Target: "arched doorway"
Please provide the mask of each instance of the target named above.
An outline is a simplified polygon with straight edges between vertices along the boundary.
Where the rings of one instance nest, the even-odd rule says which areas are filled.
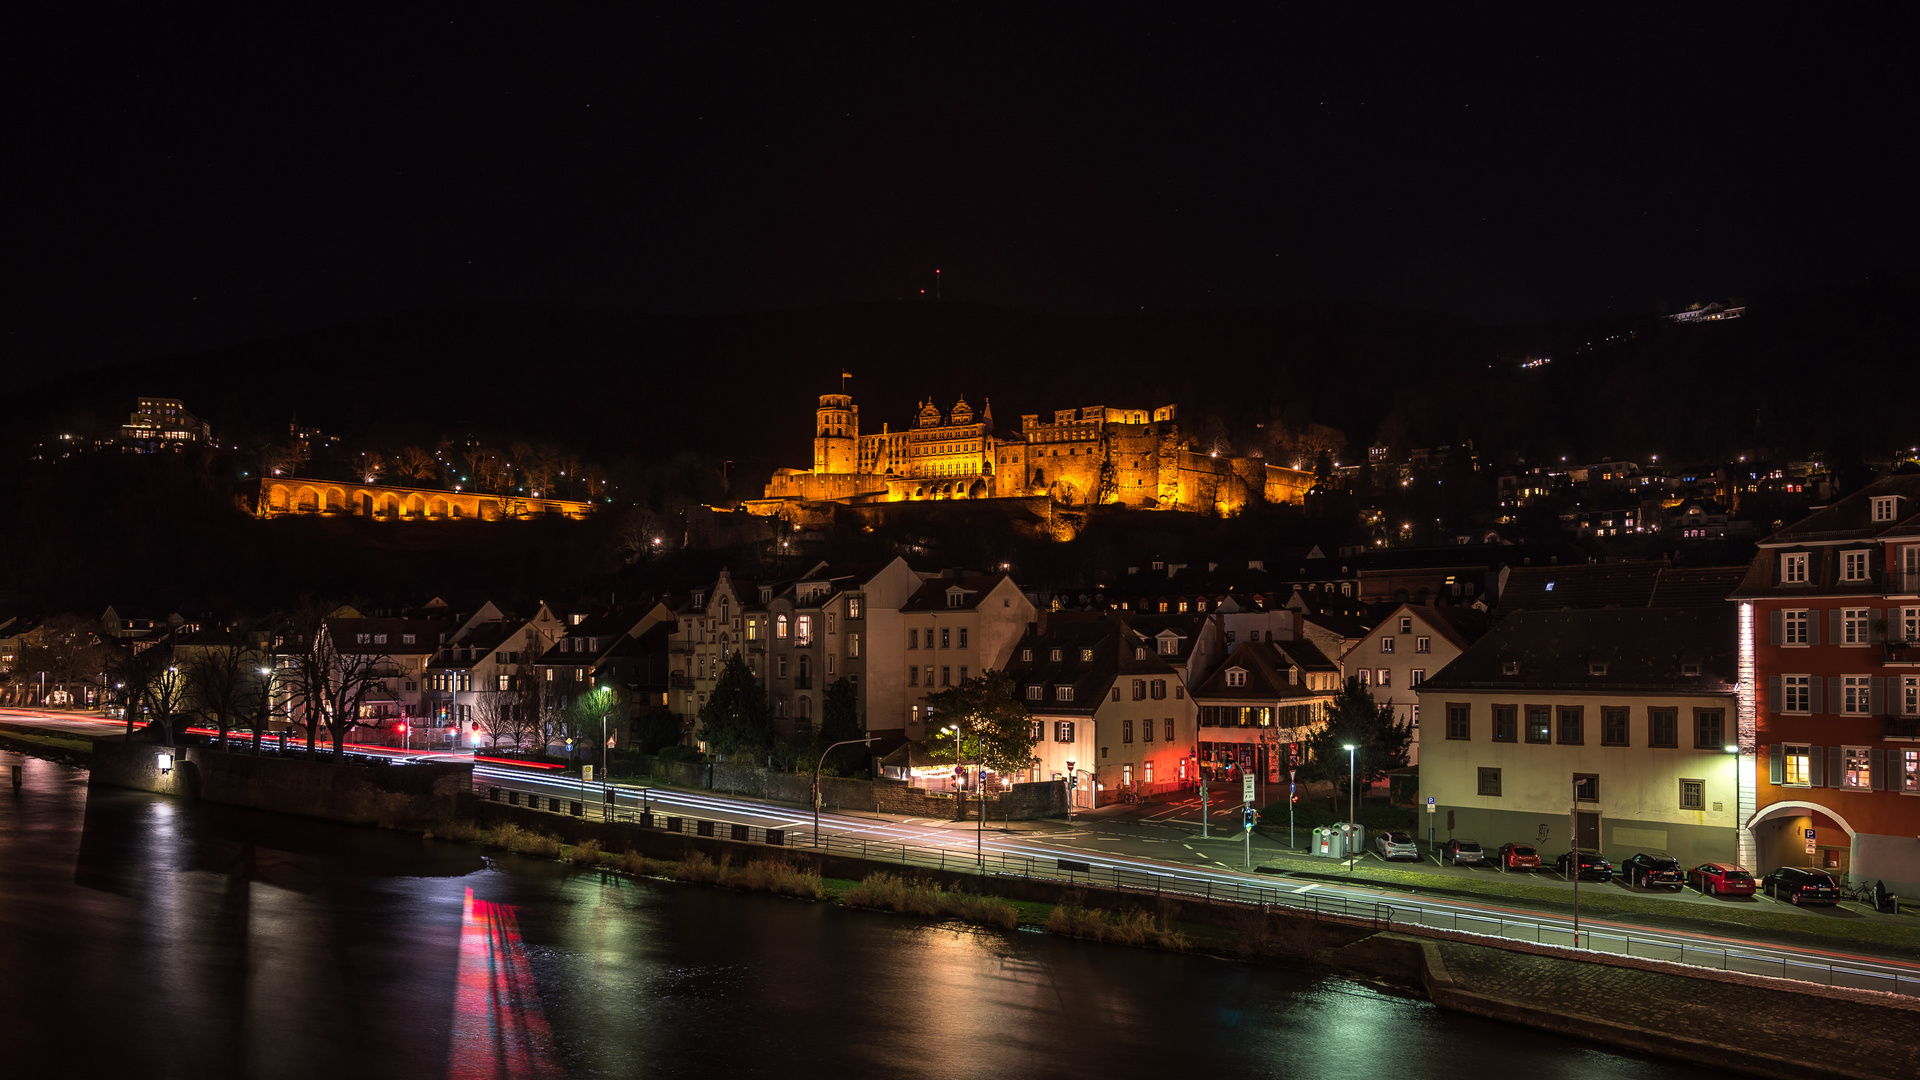
[[[1783,866],[1812,867],[1844,875],[1850,871],[1854,831],[1850,823],[1831,809],[1809,801],[1781,800],[1762,808],[1750,818],[1747,826],[1754,840],[1757,865],[1751,868],[1758,876]],[[1810,829],[1814,835],[1810,845],[1806,835]]]

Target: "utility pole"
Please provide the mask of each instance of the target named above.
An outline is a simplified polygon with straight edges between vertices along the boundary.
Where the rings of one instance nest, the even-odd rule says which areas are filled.
[[[1578,820],[1579,784],[1577,777],[1572,781],[1571,840],[1570,869],[1573,876],[1573,947],[1579,948],[1579,884],[1581,876]]]
[[[816,765],[812,791],[814,827],[813,832],[813,844],[816,848],[820,845],[819,834],[819,818],[822,799],[820,774],[826,757],[832,750],[841,746],[857,744],[869,746],[876,736],[870,734],[860,739],[846,740],[834,743],[824,749]]]
[[[1200,779],[1202,810],[1202,839],[1209,839],[1209,785],[1207,779],[1203,773]]]

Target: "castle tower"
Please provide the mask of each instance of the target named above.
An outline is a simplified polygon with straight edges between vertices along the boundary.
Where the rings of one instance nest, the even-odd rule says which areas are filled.
[[[813,471],[817,474],[850,474],[857,471],[858,413],[850,395],[828,394],[820,396],[816,416],[816,432]]]

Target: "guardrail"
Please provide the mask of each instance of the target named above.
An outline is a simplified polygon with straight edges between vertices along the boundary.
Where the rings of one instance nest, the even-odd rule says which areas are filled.
[[[1532,920],[1430,907],[1411,900],[1390,904],[1315,893],[1304,894],[1255,883],[1098,865],[1090,861],[986,851],[983,861],[967,848],[933,847],[821,833],[816,847],[811,831],[774,829],[620,804],[619,798],[633,793],[618,789],[611,810],[596,798],[584,802],[575,794],[556,796],[475,785],[481,797],[577,817],[594,816],[672,832],[786,847],[799,847],[871,861],[1013,879],[1061,881],[1158,896],[1169,896],[1260,906],[1359,921],[1381,929],[1427,927],[1486,937],[1637,957],[1846,988],[1883,991],[1920,997],[1920,977],[1869,971],[1844,963],[1822,962],[1607,929],[1582,928],[1576,940],[1571,928]],[[600,787],[585,792],[598,797]]]
[[[1390,928],[1395,910],[1389,905],[1332,895],[1302,894],[1253,882],[1244,883],[1095,864],[1086,861],[987,851],[982,859],[969,849],[926,846],[823,833],[817,838],[808,830],[784,830],[620,804],[619,796],[632,794],[619,790],[612,808],[598,798],[601,788],[587,790],[594,798],[582,801],[576,792],[557,796],[476,784],[476,793],[486,799],[577,817],[626,822],[664,831],[786,847],[805,847],[813,851],[911,867],[1016,879],[1066,882],[1158,896],[1169,896],[1288,909],[1316,917],[1335,917],[1363,922],[1381,929]]]
[[[1853,965],[1758,953],[1743,949],[1695,944],[1671,938],[1611,929],[1582,928],[1576,938],[1570,926],[1563,927],[1497,915],[1431,908],[1416,904],[1394,904],[1391,917],[1403,928],[1425,926],[1481,936],[1693,965],[1733,972],[1810,982],[1835,987],[1897,993],[1920,997],[1920,977],[1865,970]]]

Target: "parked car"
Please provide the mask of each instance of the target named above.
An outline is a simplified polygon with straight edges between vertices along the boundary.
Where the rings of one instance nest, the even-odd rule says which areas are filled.
[[[1679,892],[1684,886],[1685,876],[1676,859],[1663,853],[1643,853],[1634,854],[1622,864],[1621,871],[1630,884],[1645,888],[1658,886],[1669,887]]]
[[[1743,868],[1731,864],[1705,863],[1689,871],[1690,884],[1703,894],[1749,896],[1756,892],[1756,883],[1751,873]]]
[[[1614,871],[1610,862],[1596,852],[1578,852],[1579,876],[1584,880],[1611,881]],[[1562,876],[1571,880],[1574,853],[1568,852],[1561,855],[1557,860],[1556,868]]]
[[[1397,859],[1418,861],[1422,858],[1413,835],[1402,831],[1376,833],[1374,842],[1376,851],[1383,860],[1391,861]]]
[[[1835,879],[1821,870],[1805,868],[1783,867],[1772,872],[1763,879],[1763,887],[1767,894],[1795,905],[1816,904],[1834,905],[1840,898],[1840,891]]]
[[[1507,843],[1500,848],[1497,855],[1497,861],[1500,866],[1508,870],[1539,870],[1542,865],[1542,860],[1536,849],[1531,845],[1519,843]]]
[[[1485,865],[1487,861],[1485,852],[1477,841],[1469,839],[1455,839],[1447,842],[1442,851],[1442,863],[1481,865]]]

